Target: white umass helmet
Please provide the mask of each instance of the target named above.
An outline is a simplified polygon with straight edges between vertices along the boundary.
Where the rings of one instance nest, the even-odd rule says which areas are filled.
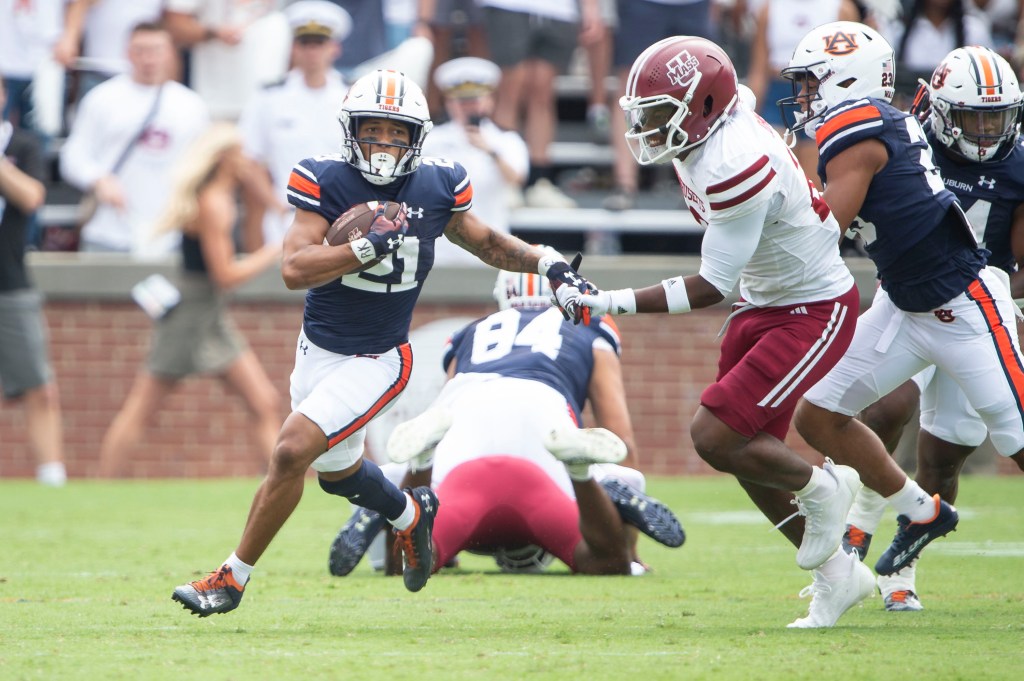
[[[547,278],[536,273],[529,273],[500,271],[496,280],[493,295],[498,304],[499,310],[530,308],[546,308],[552,306],[553,292]],[[546,246],[539,246],[547,252],[557,254],[553,248]]]
[[[433,126],[424,94],[418,85],[402,73],[388,70],[378,70],[360,78],[351,86],[343,102],[338,118],[345,136],[345,141],[342,154],[346,161],[360,170],[367,181],[377,185],[388,185],[397,178],[415,171],[419,166],[423,142]],[[406,149],[397,163],[391,155],[385,153],[375,154],[369,159],[364,158],[358,144],[357,134],[360,118],[385,118],[401,121],[410,127],[410,142],[409,146],[399,145]]]
[[[949,53],[934,71],[928,86],[931,125],[937,139],[956,154],[971,162],[988,162],[1005,157],[1012,149],[1019,134],[1024,100],[1013,67],[1002,57],[987,47],[971,46],[956,49]]]
[[[782,76],[793,81],[793,96],[778,101],[784,121],[795,120],[789,129],[794,132],[804,129],[812,138],[825,112],[846,101],[870,97],[890,102],[894,94],[894,52],[888,42],[875,30],[858,22],[836,21],[814,28],[801,39],[796,48],[787,68],[782,70]],[[809,102],[809,111],[804,111],[802,105],[807,95],[800,96],[801,87],[809,75],[818,81],[817,91]]]

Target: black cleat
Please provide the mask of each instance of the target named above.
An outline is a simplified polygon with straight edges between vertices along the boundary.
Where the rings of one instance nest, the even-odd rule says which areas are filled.
[[[862,530],[854,525],[847,524],[845,532],[842,538],[842,549],[847,553],[857,553],[860,561],[864,561],[868,552],[873,535]]]
[[[612,478],[607,478],[599,482],[616,507],[623,521],[638,528],[642,532],[659,543],[673,548],[681,546],[685,541],[685,533],[675,514],[663,503],[638,491],[619,480]]]
[[[368,549],[370,545],[384,527],[385,519],[379,512],[369,509],[359,508],[351,517],[341,529],[330,547],[329,560],[329,573],[335,576],[346,576],[356,567]]]
[[[425,485],[407,490],[416,505],[416,517],[412,525],[404,531],[395,530],[396,544],[401,550],[403,555],[403,576],[405,587],[413,593],[422,589],[431,575],[433,559],[432,530],[439,505],[438,499],[432,490]]]
[[[897,516],[898,530],[891,545],[876,562],[875,568],[876,574],[888,576],[904,568],[914,560],[928,543],[956,529],[959,518],[956,508],[944,501],[937,494],[933,496],[936,506],[935,516],[929,522],[912,522],[904,515]]]
[[[206,617],[213,614],[222,614],[237,608],[244,594],[244,586],[238,584],[232,573],[232,569],[224,564],[218,571],[210,573],[206,578],[177,587],[172,594],[172,599],[182,604],[184,608],[201,617]]]

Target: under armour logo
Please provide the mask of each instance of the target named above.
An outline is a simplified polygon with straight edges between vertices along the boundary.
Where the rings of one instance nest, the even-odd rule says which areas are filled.
[[[955,318],[952,310],[948,309],[938,309],[933,311],[933,313],[937,318],[940,322],[947,323],[951,323],[955,321]]]
[[[422,510],[427,513],[431,513],[433,510],[431,495],[426,492],[424,492],[419,495],[420,497],[420,505]]]
[[[989,189],[993,189],[996,183],[996,179],[988,179],[985,175],[981,175],[979,179],[977,184],[985,188]]]
[[[407,216],[410,218],[423,218],[424,210],[422,207],[416,208],[407,207]]]
[[[302,351],[303,355],[306,355],[308,350],[309,346],[305,344],[303,340],[300,339],[298,345],[299,349]]]
[[[399,234],[395,236],[387,238],[387,244],[390,251],[396,250],[401,247],[404,242],[404,235]]]

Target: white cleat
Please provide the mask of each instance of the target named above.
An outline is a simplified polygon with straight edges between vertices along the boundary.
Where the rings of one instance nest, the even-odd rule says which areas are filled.
[[[585,464],[618,463],[627,456],[627,448],[624,442],[615,434],[605,428],[593,428],[581,429],[573,427],[553,429],[544,439],[544,446],[557,459],[566,464]]]
[[[873,594],[875,589],[875,582],[873,574],[869,568],[858,560],[856,556],[843,553],[841,559],[851,563],[849,576],[840,580],[830,581],[818,570],[813,571],[813,583],[800,591],[800,598],[811,596],[808,615],[787,625],[787,628],[826,628],[834,626],[840,617],[848,610]]]
[[[811,570],[819,567],[835,553],[836,549],[840,546],[845,529],[847,515],[861,486],[858,473],[850,466],[836,465],[830,460],[826,459],[823,469],[837,480],[837,491],[823,501],[796,498],[794,501],[798,506],[800,514],[805,516],[805,527],[803,537],[796,556],[797,563],[803,570]]]
[[[393,463],[405,463],[434,448],[443,438],[452,425],[452,414],[446,409],[439,407],[434,407],[428,409],[418,416],[396,426],[388,439],[387,448],[388,457]]]

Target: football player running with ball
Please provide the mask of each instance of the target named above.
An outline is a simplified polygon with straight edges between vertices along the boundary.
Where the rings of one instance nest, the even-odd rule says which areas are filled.
[[[802,518],[782,525],[782,532],[798,549],[796,561],[803,570],[817,569],[839,550],[846,514],[860,485],[856,470],[827,461],[813,466],[783,443],[798,399],[839,361],[853,337],[860,299],[852,276],[839,254],[840,226],[778,133],[768,126],[740,96],[735,70],[726,53],[711,41],[681,35],[652,44],[633,64],[620,105],[627,116],[627,141],[640,165],[673,164],[690,212],[705,229],[699,274],[669,279],[653,286],[576,295],[594,314],[681,313],[717,304],[739,284],[741,298],[729,318],[715,382],[705,389],[690,429],[695,449],[713,468],[735,475],[748,494],[769,519],[779,524],[788,517],[794,495]],[[872,584],[871,571],[852,558],[843,565],[839,578]]]
[[[403,491],[386,479],[376,465],[362,456],[366,424],[391,405],[408,384],[413,357],[407,340],[413,308],[433,262],[434,242],[442,235],[498,269],[538,273],[559,286],[559,298],[566,302],[570,291],[589,286],[563,260],[517,239],[491,230],[470,213],[473,191],[465,169],[455,161],[421,157],[422,144],[432,125],[421,88],[399,72],[378,70],[353,83],[338,115],[347,141],[340,153],[301,160],[289,178],[288,197],[297,210],[283,246],[282,276],[289,289],[308,289],[291,382],[292,413],[286,419],[273,452],[267,476],[256,493],[239,545],[215,573],[174,589],[173,598],[200,617],[236,609],[254,566],[300,501],[306,469],[313,467],[323,490],[379,512],[392,524],[403,553],[405,588],[414,592],[424,587],[432,568],[431,530],[439,503],[428,486]],[[323,243],[330,225],[351,207],[372,200],[402,202],[406,206],[392,221],[381,215],[365,237],[336,247]],[[578,320],[580,311],[568,301],[568,313]],[[354,272],[381,256],[385,258],[365,271]]]
[[[1024,148],[1018,139],[1024,99],[1010,63],[988,48],[974,46],[955,49],[939,64],[928,83],[919,87],[920,117],[926,117],[926,136],[947,188],[956,195],[971,222],[980,245],[991,252],[987,262],[994,273],[996,267],[1008,274],[1014,299],[1024,297],[1024,274],[1019,267],[1024,258]],[[967,457],[983,442],[988,432],[985,424],[951,374],[931,366],[864,410],[859,417],[878,434],[890,452],[894,451],[905,426],[920,403],[920,431],[918,440],[916,481],[926,490],[953,504],[957,498],[959,474]],[[865,558],[885,509],[885,499],[863,487],[850,513],[843,546]],[[915,611],[923,609],[916,587],[915,562],[897,573],[877,578],[887,611]],[[1024,453],[1010,451],[1011,458],[1024,469]]]

